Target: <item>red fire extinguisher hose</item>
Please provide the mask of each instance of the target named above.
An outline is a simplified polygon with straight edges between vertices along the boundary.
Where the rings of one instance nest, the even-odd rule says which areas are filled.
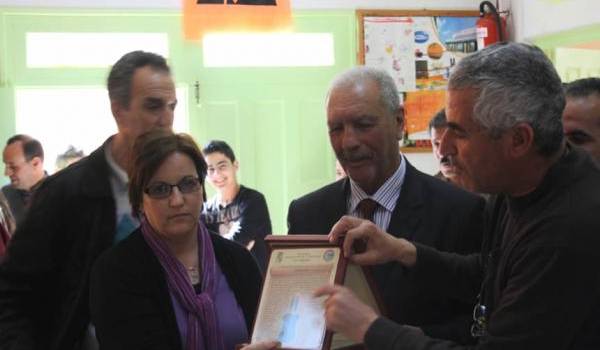
[[[479,9],[480,13],[480,17],[483,17],[485,14],[485,6],[487,6],[494,17],[496,22],[498,33],[499,42],[503,42],[504,40],[504,36],[502,28],[500,16],[495,6],[489,1],[484,1],[480,3],[480,7]]]

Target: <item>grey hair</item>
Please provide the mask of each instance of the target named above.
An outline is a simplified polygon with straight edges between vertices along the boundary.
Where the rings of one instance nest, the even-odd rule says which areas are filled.
[[[538,47],[521,43],[497,43],[461,60],[450,76],[448,90],[474,88],[479,92],[473,110],[474,119],[494,138],[498,138],[502,133],[519,123],[527,123],[532,127],[534,134],[534,143],[540,155],[547,156],[552,155],[558,151],[564,139],[561,117],[565,104],[565,97],[560,79],[551,62]]]
[[[402,112],[402,108],[400,104],[400,99],[396,85],[392,77],[384,70],[366,66],[356,66],[337,75],[330,85],[329,91],[327,95],[328,97],[333,90],[341,86],[349,86],[365,81],[372,81],[376,83],[379,88],[379,93],[381,102],[390,113],[394,114],[399,111]]]
[[[151,67],[154,71],[164,72],[170,74],[170,69],[165,59],[161,56],[154,53],[142,51],[134,51],[126,54],[119,59],[113,66],[110,71],[107,81],[107,86],[110,100],[118,102],[122,107],[129,108],[133,79],[136,70],[147,66]]]

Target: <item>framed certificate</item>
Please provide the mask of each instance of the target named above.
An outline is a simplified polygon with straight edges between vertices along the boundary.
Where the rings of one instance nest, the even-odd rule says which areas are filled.
[[[270,235],[265,238],[269,251],[268,264],[252,336],[252,342],[276,339],[282,343],[282,349],[307,350],[351,349],[360,349],[364,347],[338,334],[334,334],[326,330],[323,302],[325,298],[314,298],[313,293],[317,288],[327,284],[341,284],[351,288],[361,300],[372,307],[380,314],[384,314],[383,306],[367,269],[349,262],[342,254],[342,242],[335,244],[329,243],[327,235],[298,235],[278,236]]]

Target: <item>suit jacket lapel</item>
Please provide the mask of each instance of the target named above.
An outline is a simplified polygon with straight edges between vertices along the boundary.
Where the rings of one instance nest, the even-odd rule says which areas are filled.
[[[332,194],[332,204],[325,209],[329,211],[326,215],[330,218],[337,218],[331,223],[330,228],[343,216],[347,214],[347,197],[350,190],[350,183],[347,177],[342,180],[343,181],[338,181],[335,185],[334,190],[336,192]]]
[[[319,226],[314,228],[316,228],[320,234],[328,234],[333,226],[342,216],[346,215],[347,207],[346,202],[347,194],[349,190],[349,180],[346,178],[329,185],[324,195],[324,199],[318,207],[316,214],[318,218],[315,223]]]
[[[401,237],[407,239],[412,240],[418,228],[420,223],[423,219],[420,209],[424,202],[422,185],[419,178],[420,174],[404,157],[402,160],[407,162],[406,167],[406,172],[401,191],[390,221],[387,232],[397,237]]]

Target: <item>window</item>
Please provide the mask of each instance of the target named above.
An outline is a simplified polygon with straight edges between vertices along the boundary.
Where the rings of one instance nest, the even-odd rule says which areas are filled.
[[[273,34],[208,34],[203,37],[204,67],[291,67],[314,66],[334,66],[334,42],[332,33],[275,33]]]
[[[16,132],[30,135],[41,142],[45,153],[45,169],[50,173],[54,172],[57,155],[65,152],[71,145],[88,155],[104,142],[106,138],[117,131],[116,124],[111,113],[106,87],[75,87],[71,88],[59,87],[29,88],[21,87],[15,90]],[[176,91],[178,102],[175,112],[174,125],[174,130],[178,132],[188,132],[187,87],[179,87]]]
[[[27,67],[32,68],[88,67],[106,67],[112,65],[125,53],[136,50],[142,50],[157,53],[166,58],[169,52],[168,45],[168,37],[166,33],[64,33],[58,32],[46,33],[26,33],[26,55]]]

